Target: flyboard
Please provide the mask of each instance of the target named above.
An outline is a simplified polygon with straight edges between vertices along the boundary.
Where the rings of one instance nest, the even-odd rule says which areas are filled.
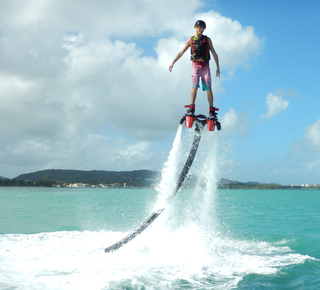
[[[195,134],[194,138],[188,157],[184,166],[181,172],[172,197],[178,192],[187,175],[195,157],[201,138],[201,134],[204,127],[206,124],[209,131],[214,131],[216,125],[217,130],[221,130],[221,126],[217,119],[218,118],[208,118],[203,115],[189,115],[187,114],[180,119],[180,125],[184,122],[186,127],[191,128],[195,122]],[[119,241],[109,247],[105,248],[105,252],[113,252],[122,247],[141,233],[163,212],[165,208],[161,208],[154,212],[135,230]]]

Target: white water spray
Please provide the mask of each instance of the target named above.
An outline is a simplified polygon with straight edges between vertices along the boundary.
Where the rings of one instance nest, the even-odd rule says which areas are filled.
[[[182,133],[182,125],[179,125],[173,144],[173,146],[170,152],[168,159],[165,164],[161,174],[161,180],[156,189],[159,192],[158,199],[156,206],[156,209],[160,209],[166,207],[169,199],[174,195],[174,191],[176,186],[179,167],[180,162],[181,164],[182,150],[182,141],[181,137]]]
[[[198,178],[198,184],[196,184],[189,189],[182,189],[176,196],[174,191],[176,187],[178,176],[187,158],[185,153],[189,152],[191,144],[189,138],[195,134],[192,130],[182,130],[181,124],[178,128],[172,149],[162,171],[162,178],[157,188],[159,193],[156,208],[166,208],[166,221],[156,223],[163,230],[183,228],[186,230],[193,226],[210,233],[214,232],[218,222],[215,210],[215,198],[217,189],[218,177],[218,167],[217,163],[218,157],[218,142],[217,133],[209,132],[203,129],[202,137],[192,170]]]
[[[197,188],[196,186],[196,191],[203,191],[202,198],[199,202],[201,211],[201,225],[208,228],[212,230],[217,228],[218,224],[218,220],[216,210],[216,202],[217,188],[219,179],[218,153],[219,137],[216,133],[213,137],[211,132],[206,132],[206,134],[203,134],[202,143],[203,156],[203,167],[199,171],[199,180]]]

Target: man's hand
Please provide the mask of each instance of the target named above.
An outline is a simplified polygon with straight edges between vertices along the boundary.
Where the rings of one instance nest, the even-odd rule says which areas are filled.
[[[174,64],[172,63],[169,67],[169,71],[172,72],[172,71]]]
[[[219,77],[220,79],[220,69],[217,69],[216,72],[216,77]]]

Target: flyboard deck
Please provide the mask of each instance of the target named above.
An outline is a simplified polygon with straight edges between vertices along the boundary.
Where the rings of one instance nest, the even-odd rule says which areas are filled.
[[[185,179],[190,169],[196,154],[201,137],[201,133],[203,128],[203,122],[196,122],[195,135],[188,157],[180,175],[179,180],[176,186],[173,196],[177,193]],[[138,228],[122,239],[109,247],[105,248],[105,252],[113,252],[121,247],[126,244],[141,233],[162,213],[165,208],[162,208],[152,213]]]

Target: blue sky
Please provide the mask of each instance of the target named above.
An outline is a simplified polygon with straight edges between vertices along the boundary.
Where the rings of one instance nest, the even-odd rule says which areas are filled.
[[[220,59],[221,79],[213,79],[213,90],[222,125],[220,149],[225,159],[220,165],[225,178],[242,181],[274,182],[285,184],[320,183],[320,128],[318,71],[320,64],[318,53],[320,29],[318,13],[320,4],[316,1],[238,1],[234,0],[208,1],[190,0],[186,6],[184,1],[120,0],[116,2],[103,0],[62,2],[51,0],[12,1],[6,0],[0,3],[0,146],[0,176],[12,178],[20,174],[44,169],[117,170],[129,170],[142,169],[161,170],[170,150],[177,127],[177,121],[184,112],[184,105],[189,103],[190,88],[190,63],[188,52],[177,62],[171,74],[168,67],[188,37],[194,33],[193,26],[197,18],[207,22],[206,34],[211,38]],[[196,110],[206,112],[207,106],[205,94],[199,91]],[[215,63],[211,61],[211,70],[215,71]]]
[[[261,172],[260,180],[272,181],[284,184],[301,183],[319,183],[319,124],[314,134],[315,141],[312,146],[309,139],[305,136],[307,128],[319,120],[319,86],[318,76],[319,58],[317,54],[319,43],[319,21],[316,16],[320,4],[316,1],[311,1],[307,3],[302,1],[218,1],[211,7],[227,17],[238,20],[243,26],[249,25],[254,27],[256,35],[264,41],[263,45],[257,58],[252,61],[249,69],[243,70],[238,70],[233,79],[225,84],[226,94],[221,96],[222,107],[231,106],[239,110],[250,112],[248,117],[251,124],[248,137],[235,140],[235,151],[234,158],[235,162],[239,161],[247,173],[245,180],[249,180],[251,172]],[[289,103],[288,108],[266,120],[261,120],[261,114],[265,114],[267,110],[265,102],[268,93],[274,93]]]

